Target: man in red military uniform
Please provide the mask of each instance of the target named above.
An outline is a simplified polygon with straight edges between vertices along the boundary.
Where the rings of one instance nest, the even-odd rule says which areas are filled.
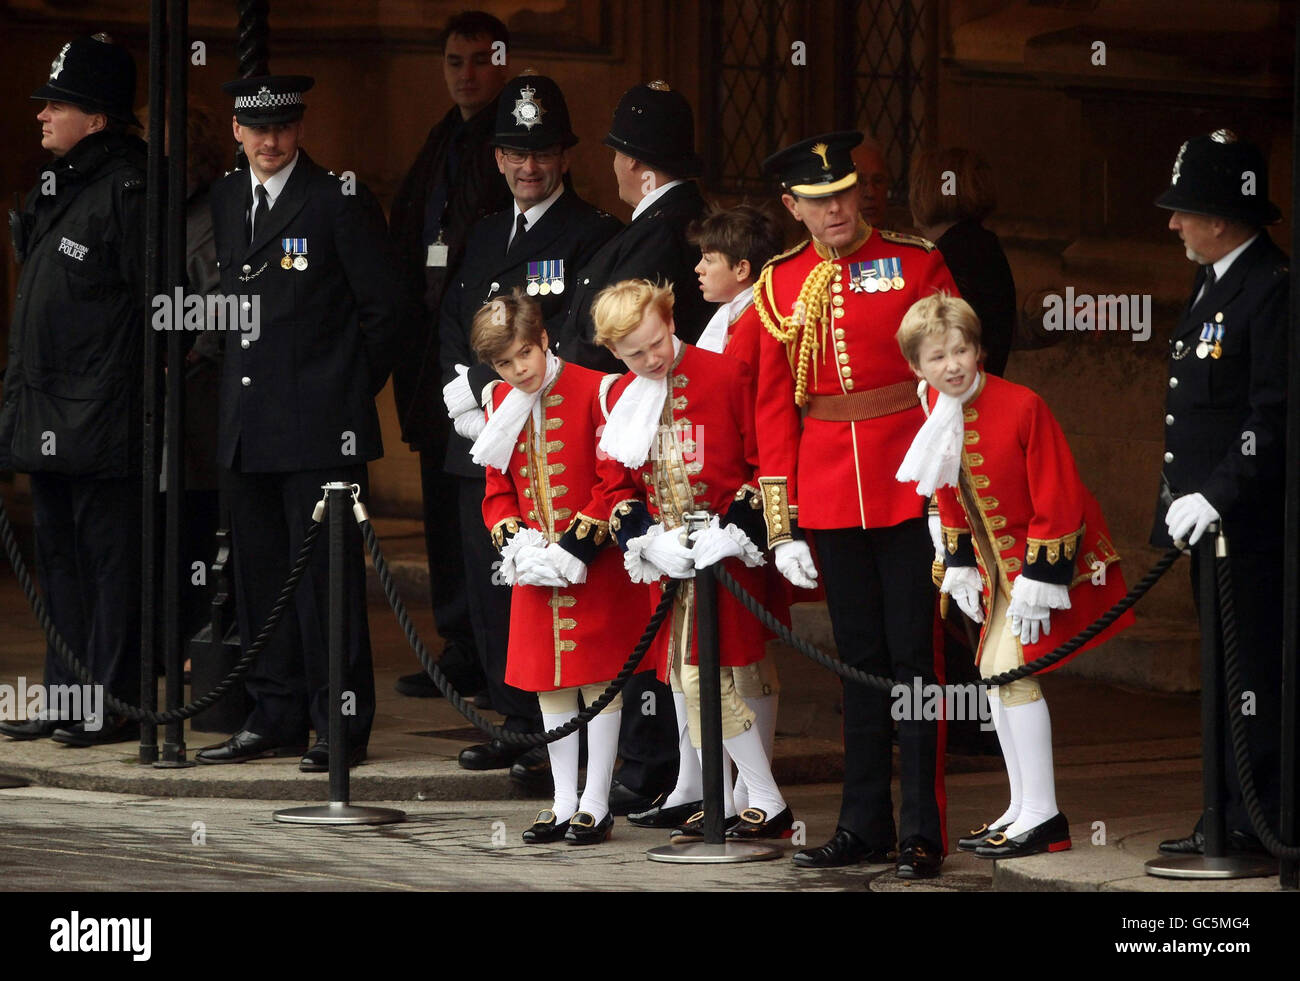
[[[937,289],[958,293],[940,254],[926,240],[869,227],[859,216],[860,190],[849,152],[862,140],[859,132],[837,132],[807,139],[769,157],[763,166],[782,182],[785,208],[808,229],[811,239],[769,262],[755,287],[752,313],[760,322],[756,424],[764,511],[778,569],[796,586],[812,587],[817,574],[804,532],[812,531],[825,581],[827,604],[840,657],[855,667],[906,682],[934,683],[933,591],[927,571],[932,553],[921,500],[892,478],[924,418],[915,394],[915,380],[893,337],[911,303]],[[897,872],[906,878],[937,875],[944,851],[943,796],[937,728],[932,722],[910,719],[899,724],[902,801],[897,839],[890,792],[892,723],[887,693],[849,683],[844,690],[845,776],[841,811],[835,835],[825,846],[796,853],[794,863],[804,867],[833,867],[867,860],[884,861],[898,840]]]

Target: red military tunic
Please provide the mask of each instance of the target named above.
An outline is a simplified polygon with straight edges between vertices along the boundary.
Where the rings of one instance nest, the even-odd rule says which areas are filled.
[[[813,239],[771,260],[754,286],[755,302],[742,317],[759,323],[756,422],[760,477],[771,545],[789,539],[792,516],[803,529],[891,527],[923,513],[914,490],[891,479],[925,418],[915,399],[915,379],[894,338],[904,313],[916,301],[938,290],[960,295],[940,253],[926,240],[862,225],[863,241],[842,257]],[[867,271],[897,271],[903,283],[885,291],[863,292]],[[818,418],[826,414],[848,416],[846,420]]]
[[[571,530],[578,539],[600,544],[608,541],[607,511],[593,504],[593,491],[597,483],[596,460],[597,431],[604,421],[598,395],[602,374],[568,363],[542,397],[543,441],[539,444],[531,416],[519,436],[506,474],[487,466],[483,518],[500,549],[507,537],[524,527],[536,528],[552,543]],[[587,583],[561,588],[515,585],[512,590],[506,683],[527,691],[547,691],[609,681],[616,675],[638,641],[645,624],[626,611],[644,606],[644,590],[628,580],[618,547],[604,547],[589,561]],[[492,391],[492,409],[498,408],[511,389],[502,382]]]
[[[965,430],[960,479],[962,489],[941,486],[936,493],[949,566],[977,564],[982,576],[986,613],[991,605],[992,572],[988,566],[990,552],[1008,587],[1022,574],[1070,588],[1071,609],[1051,611],[1051,635],[1022,648],[1025,662],[1044,655],[1078,633],[1125,595],[1127,588],[1100,507],[1079,476],[1068,442],[1044,401],[1033,390],[984,373],[977,394],[964,407]],[[1131,609],[1080,650],[1106,641],[1135,622]],[[979,660],[989,625],[987,618],[981,630]],[[938,394],[932,389],[926,394],[932,408]],[[976,547],[974,528],[988,547]]]
[[[683,344],[668,378],[669,389],[661,419],[661,434],[644,465],[634,470],[605,455],[597,464],[601,474],[601,493],[609,506],[611,531],[629,533],[623,522],[634,520],[642,504],[649,515],[670,530],[682,527],[684,513],[704,509],[723,518],[740,502],[733,515],[749,510],[749,536],[761,535],[758,494],[753,481],[757,453],[754,440],[752,383],[746,366],[736,359]],[[743,666],[762,660],[770,633],[724,588],[718,587],[720,665]],[[669,677],[673,658],[689,649],[689,663],[697,663],[693,581],[684,580],[678,590],[678,600],[648,655],[663,681]],[[765,586],[764,567],[748,568],[738,559],[728,558],[722,565],[749,593],[763,599]],[[615,384],[608,397],[611,409],[635,376],[631,372]],[[652,610],[662,595],[659,583],[650,585]],[[645,527],[637,527],[633,536],[643,533]]]

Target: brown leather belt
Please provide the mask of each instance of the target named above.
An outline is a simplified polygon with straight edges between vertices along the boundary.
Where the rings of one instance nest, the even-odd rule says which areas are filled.
[[[808,417],[824,421],[861,421],[899,412],[919,406],[916,381],[905,381],[874,389],[836,395],[809,395]]]

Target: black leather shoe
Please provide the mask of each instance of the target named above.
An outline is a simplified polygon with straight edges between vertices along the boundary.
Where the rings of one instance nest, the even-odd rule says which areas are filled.
[[[81,748],[138,740],[139,736],[139,723],[122,717],[109,717],[98,730],[87,730],[84,721],[58,728],[50,735],[53,740],[69,746]]]
[[[739,820],[734,828],[727,829],[726,838],[741,840],[758,839],[772,839],[788,837],[792,834],[793,817],[791,810],[788,806],[770,819],[762,809],[754,808],[744,808],[738,816]]]
[[[1228,833],[1229,852],[1265,856],[1272,856],[1263,844],[1253,833],[1234,830]]]
[[[1162,840],[1157,848],[1160,853],[1174,855],[1204,855],[1204,840],[1203,833],[1199,830],[1195,830],[1186,837],[1175,839]]]
[[[913,836],[902,843],[896,863],[896,873],[900,878],[911,879],[933,878],[939,874],[943,859],[938,848],[919,836]]]
[[[630,824],[645,828],[672,828],[681,824],[702,809],[703,801],[699,800],[678,805],[664,807],[662,802],[667,796],[662,794],[658,801],[646,810],[629,813],[626,818]]]
[[[66,723],[55,720],[48,720],[30,719],[23,722],[14,722],[10,721],[0,722],[0,732],[16,741],[23,741],[49,737]]]
[[[1010,825],[998,825],[992,826],[985,824],[978,829],[971,831],[969,835],[958,840],[958,848],[963,851],[972,852],[987,839],[993,835],[1004,830]]]
[[[320,739],[304,754],[299,764],[300,772],[328,772],[329,752],[327,740]],[[355,767],[367,758],[367,746],[351,746],[348,752],[348,764],[349,768]]]
[[[464,769],[478,771],[508,768],[531,747],[526,746],[507,744],[495,738],[488,743],[470,746],[461,751],[458,757],[459,765]]]
[[[535,796],[551,796],[554,791],[548,750],[545,745],[529,748],[511,766],[509,774],[510,780]]]
[[[552,810],[544,809],[538,813],[533,825],[522,833],[523,842],[531,844],[555,842],[564,838],[570,826],[570,821],[556,823],[556,816]]]
[[[197,752],[195,758],[198,763],[213,764],[239,763],[258,758],[301,756],[305,749],[305,744],[284,744],[278,741],[243,729],[222,743],[202,748]]]
[[[657,803],[658,797],[654,795],[647,796],[623,784],[615,778],[611,784],[609,799],[610,812],[617,816],[623,816],[636,812],[646,811]]]
[[[866,844],[851,832],[838,827],[831,839],[825,844],[817,848],[801,850],[792,856],[793,863],[800,868],[831,868],[847,866],[865,862],[877,864],[889,862],[892,849],[888,847],[873,847]]]
[[[975,855],[984,858],[1014,858],[1045,852],[1058,852],[1072,848],[1068,823],[1063,813],[1059,813],[1027,831],[1010,838],[1003,831],[992,835],[976,848]]]
[[[683,823],[674,828],[670,833],[670,842],[675,843],[696,840],[702,840],[704,836],[703,827],[704,817],[703,810],[698,810]],[[739,814],[724,819],[723,837],[730,836],[731,831],[739,825],[741,818]]]
[[[610,811],[598,824],[590,813],[578,810],[570,820],[563,840],[572,845],[593,845],[602,843],[610,837],[614,823],[614,815]]]
[[[407,697],[428,698],[436,698],[443,697],[441,692],[427,672],[421,671],[399,677],[395,683],[394,688],[396,692]]]

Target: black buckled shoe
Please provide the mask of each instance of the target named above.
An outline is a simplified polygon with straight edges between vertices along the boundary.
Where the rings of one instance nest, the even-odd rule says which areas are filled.
[[[302,757],[299,764],[300,772],[312,773],[317,772],[328,772],[329,764],[329,754],[328,741],[320,738]],[[367,746],[350,746],[348,753],[348,764],[349,768],[355,767],[367,758]]]
[[[787,806],[781,811],[770,819],[762,809],[754,808],[745,808],[738,814],[739,820],[735,826],[727,830],[726,837],[730,839],[742,840],[759,839],[773,839],[790,837],[792,833],[793,818],[791,809]]]
[[[139,723],[123,717],[111,717],[95,730],[88,729],[83,721],[57,728],[49,737],[57,742],[73,747],[82,748],[139,740]]]
[[[791,857],[797,867],[818,869],[842,867],[862,863],[881,864],[890,861],[892,850],[889,846],[881,847],[870,847],[850,831],[838,827],[829,841],[820,847],[801,850]]]
[[[703,828],[704,812],[699,809],[684,822],[673,829],[670,833],[670,842],[675,843],[696,840],[702,840],[704,836]],[[724,836],[728,836],[732,830],[739,825],[741,818],[739,814],[724,819]]]
[[[598,824],[589,812],[577,811],[569,821],[564,840],[571,845],[593,845],[602,843],[610,837],[614,823],[614,814],[609,811]]]
[[[1009,824],[992,825],[984,824],[978,829],[972,830],[969,835],[958,840],[958,848],[963,851],[974,852],[977,847],[993,835],[1004,830]]]
[[[508,768],[531,747],[521,745],[507,744],[499,739],[494,738],[489,743],[470,746],[461,751],[458,757],[459,765],[466,770],[478,771]]]
[[[911,879],[932,878],[938,876],[944,858],[935,846],[918,836],[913,836],[902,844],[896,862],[896,873],[900,878]]]
[[[653,795],[647,796],[627,786],[615,778],[611,784],[609,799],[610,812],[617,816],[624,816],[632,813],[645,811],[651,808],[658,800],[662,799],[662,795]]]
[[[974,850],[976,855],[983,858],[1014,858],[1045,852],[1059,852],[1072,848],[1068,823],[1063,813],[1059,812],[1052,817],[1027,831],[1010,838],[1002,831],[991,836]]]
[[[570,821],[557,823],[555,813],[549,809],[544,809],[538,813],[533,825],[522,833],[523,842],[530,844],[555,842],[564,838],[570,826]]]
[[[702,809],[703,801],[699,800],[671,806],[663,806],[662,801],[666,799],[666,795],[661,795],[651,807],[645,810],[629,813],[627,819],[629,823],[642,828],[672,828],[681,824]]]
[[[195,758],[198,763],[213,764],[239,763],[260,758],[301,756],[306,748],[305,743],[293,744],[284,744],[278,741],[247,730],[241,730],[223,743],[203,748],[198,751]]]
[[[24,741],[42,738],[47,738],[66,723],[56,720],[29,719],[22,722],[5,721],[0,723],[0,732],[16,741]]]

